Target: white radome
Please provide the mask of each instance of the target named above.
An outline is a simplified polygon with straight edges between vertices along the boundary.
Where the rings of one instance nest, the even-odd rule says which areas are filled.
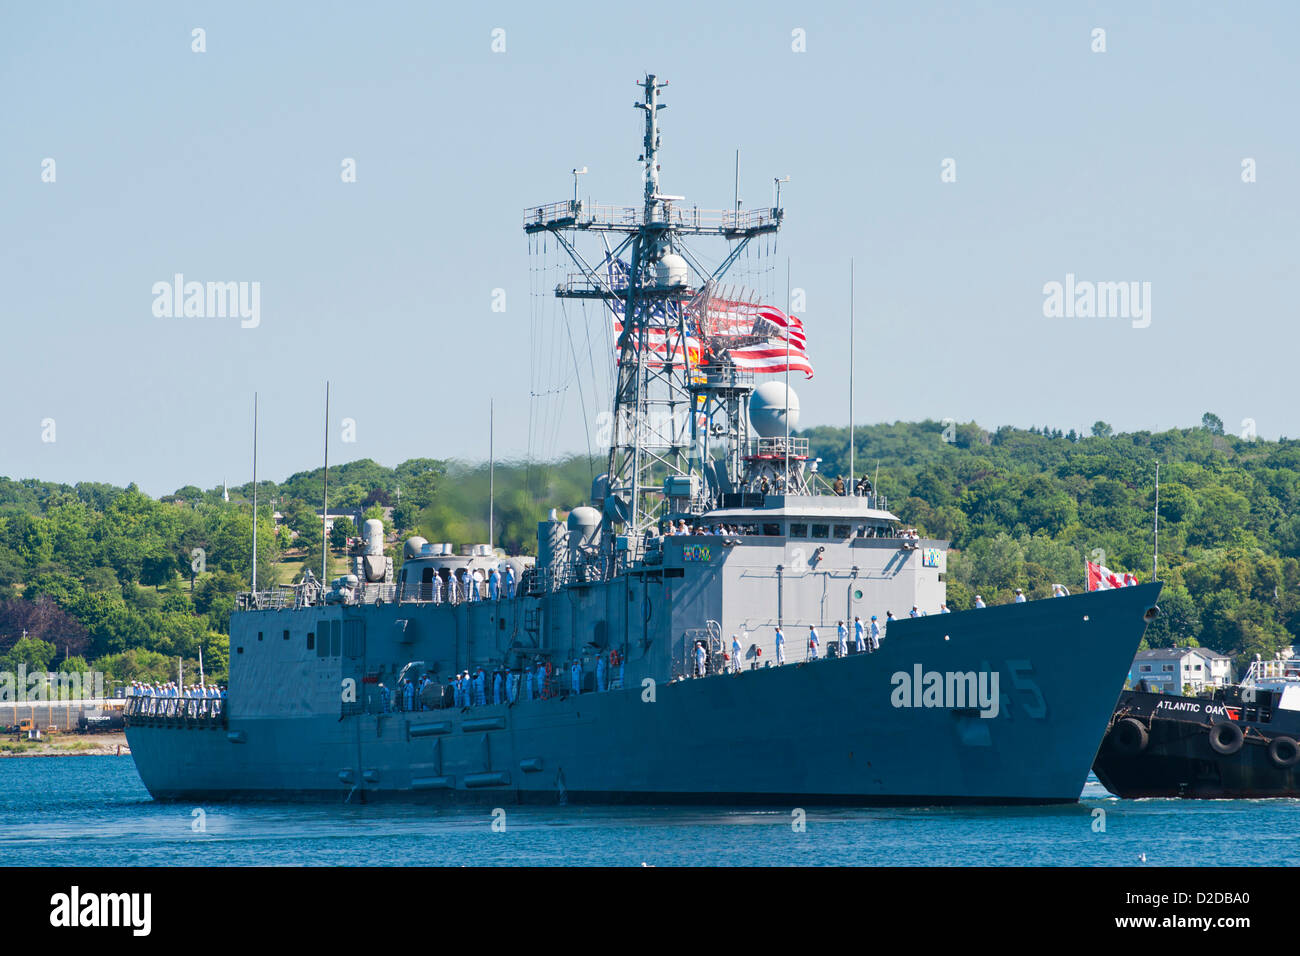
[[[661,287],[670,287],[688,284],[689,268],[685,258],[672,252],[663,256],[654,266],[657,285]]]
[[[751,395],[749,404],[750,422],[752,428],[760,437],[769,438],[784,437],[787,430],[787,393],[788,399],[789,430],[793,432],[797,428],[800,408],[798,397],[793,389],[788,389],[781,381],[768,381],[757,387]]]

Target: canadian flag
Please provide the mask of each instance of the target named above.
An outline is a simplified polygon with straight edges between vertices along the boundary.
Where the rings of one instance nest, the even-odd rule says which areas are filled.
[[[1138,583],[1136,576],[1129,573],[1118,575],[1102,565],[1090,562],[1087,563],[1087,590],[1092,591],[1109,589],[1135,585]]]

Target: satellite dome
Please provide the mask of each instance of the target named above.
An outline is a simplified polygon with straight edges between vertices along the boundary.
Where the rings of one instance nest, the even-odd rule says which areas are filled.
[[[686,261],[682,256],[672,253],[665,255],[654,264],[656,284],[661,287],[685,286],[689,279],[689,269]]]
[[[750,423],[754,431],[761,437],[767,438],[784,437],[787,429],[787,394],[788,398],[789,429],[792,433],[797,428],[800,408],[798,397],[793,389],[788,389],[783,382],[769,381],[757,387],[751,395],[749,403]]]

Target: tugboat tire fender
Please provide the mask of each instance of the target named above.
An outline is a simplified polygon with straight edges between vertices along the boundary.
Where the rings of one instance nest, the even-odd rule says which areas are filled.
[[[1234,754],[1241,749],[1244,742],[1244,734],[1239,725],[1231,721],[1212,724],[1209,732],[1208,741],[1212,750],[1221,755],[1225,756]]]
[[[1272,763],[1279,768],[1288,768],[1300,763],[1300,746],[1295,739],[1285,736],[1280,736],[1272,739],[1269,743],[1267,749],[1268,755]]]
[[[1139,720],[1131,717],[1126,717],[1117,722],[1111,730],[1111,739],[1113,748],[1124,755],[1136,755],[1145,750],[1149,742],[1149,735],[1147,730]]]

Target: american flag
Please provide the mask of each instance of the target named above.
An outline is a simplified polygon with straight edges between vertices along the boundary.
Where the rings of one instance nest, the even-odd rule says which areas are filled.
[[[762,304],[745,295],[719,295],[710,287],[690,300],[655,304],[650,311],[650,323],[647,333],[648,348],[654,353],[653,365],[662,366],[666,360],[679,363],[689,356],[691,364],[730,363],[741,369],[761,373],[802,372],[809,379],[815,374],[807,353],[806,337],[802,321],[774,306]],[[629,265],[624,261],[607,255],[610,284],[615,289],[627,288]],[[624,302],[615,299],[612,304],[615,336],[622,337]],[[686,332],[684,342],[678,323],[684,316]]]

